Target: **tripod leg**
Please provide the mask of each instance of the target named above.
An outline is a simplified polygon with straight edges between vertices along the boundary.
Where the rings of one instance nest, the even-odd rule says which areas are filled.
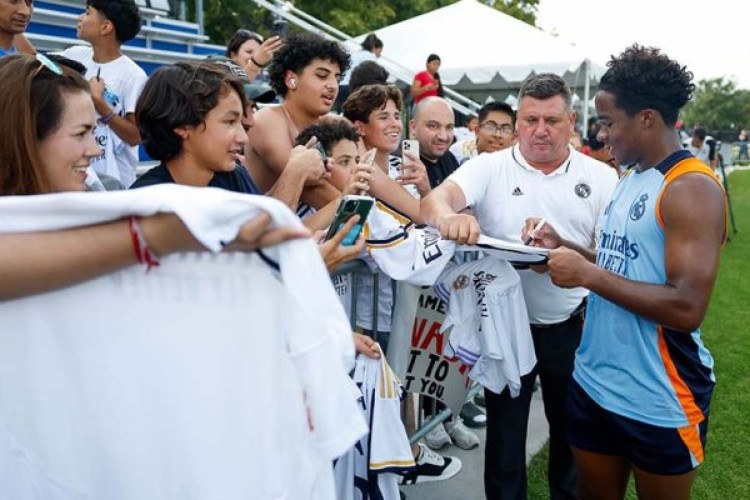
[[[723,160],[720,155],[719,160],[719,166],[721,170],[722,176],[722,180],[725,191],[725,194],[727,198],[727,203],[729,214],[729,218],[732,229],[732,234],[737,234],[737,229],[733,212],[732,203],[730,194],[729,187],[728,177],[725,171]],[[730,239],[729,235],[727,235],[727,241],[731,240]]]

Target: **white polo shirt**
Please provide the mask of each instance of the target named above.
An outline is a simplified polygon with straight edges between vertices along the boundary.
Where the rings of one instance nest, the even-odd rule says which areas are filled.
[[[595,247],[599,216],[603,211],[617,183],[617,175],[612,168],[571,148],[569,156],[555,171],[547,175],[531,166],[521,155],[519,145],[511,148],[481,155],[468,161],[448,178],[461,188],[480,225],[482,234],[508,241],[519,243],[525,220],[530,217],[544,217],[563,238],[589,248]],[[541,274],[531,270],[519,270],[531,324],[553,324],[566,320],[589,292],[583,288],[565,289],[553,285],[548,273]]]

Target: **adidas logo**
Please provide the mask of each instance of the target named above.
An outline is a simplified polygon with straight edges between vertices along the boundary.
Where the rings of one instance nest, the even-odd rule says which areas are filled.
[[[512,195],[515,196],[520,196],[524,194],[520,187],[517,187],[513,190]]]

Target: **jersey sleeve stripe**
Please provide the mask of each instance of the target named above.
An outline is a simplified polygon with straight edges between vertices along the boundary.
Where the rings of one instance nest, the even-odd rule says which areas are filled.
[[[723,194],[724,190],[722,184],[712,169],[696,158],[691,157],[681,161],[672,167],[665,175],[664,183],[657,199],[655,208],[657,221],[662,230],[665,226],[661,214],[661,204],[662,198],[666,190],[670,183],[682,176],[691,173],[697,173],[706,175],[713,179],[719,186]],[[725,195],[725,224],[724,241],[726,241],[729,226],[727,201]]]
[[[401,212],[397,209],[380,200],[377,200],[376,207],[394,217],[398,222],[402,224],[407,225],[413,224],[412,220],[405,214]]]
[[[375,470],[379,470],[396,467],[400,468],[405,467],[414,467],[415,463],[413,459],[411,460],[398,460],[379,462],[370,462],[369,468]]]

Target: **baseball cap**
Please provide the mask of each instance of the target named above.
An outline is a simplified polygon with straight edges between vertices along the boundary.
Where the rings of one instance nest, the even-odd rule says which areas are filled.
[[[247,100],[248,99],[258,103],[272,103],[276,98],[276,93],[268,84],[262,83],[252,83],[244,69],[228,58],[221,56],[210,56],[206,59],[213,63],[220,64],[228,69],[242,82]]]

